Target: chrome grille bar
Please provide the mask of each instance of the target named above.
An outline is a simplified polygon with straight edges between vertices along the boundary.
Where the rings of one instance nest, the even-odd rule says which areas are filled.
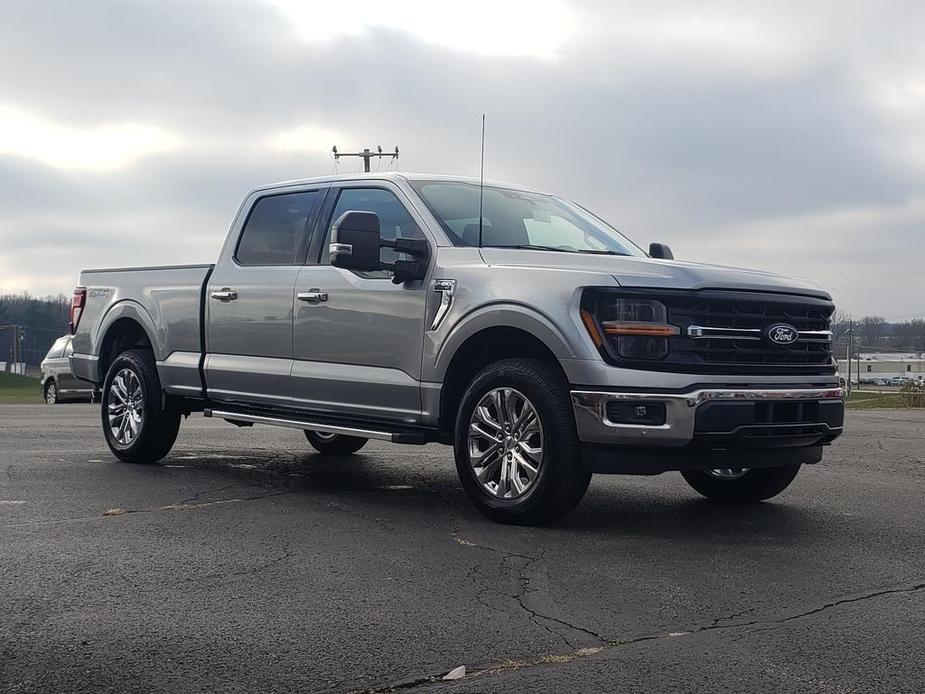
[[[687,329],[687,336],[693,339],[715,339],[738,340],[761,340],[763,331],[759,329],[754,329],[690,325]],[[832,341],[832,332],[828,330],[808,330],[806,331],[798,331],[799,336],[797,342],[818,342],[827,343]]]

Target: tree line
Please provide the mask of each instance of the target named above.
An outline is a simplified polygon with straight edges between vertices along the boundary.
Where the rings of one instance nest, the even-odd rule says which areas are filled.
[[[865,352],[879,351],[888,352],[925,352],[925,319],[915,319],[897,322],[889,322],[880,316],[864,316],[859,319],[853,319],[851,315],[837,310],[832,319],[833,336],[836,346],[841,346],[840,354],[846,350],[850,336],[853,351],[858,350]]]
[[[54,341],[59,337],[67,333],[70,308],[70,299],[63,295],[38,298],[25,293],[0,295],[0,361],[12,361],[14,357],[19,361],[24,361],[28,364],[37,365],[42,360]]]

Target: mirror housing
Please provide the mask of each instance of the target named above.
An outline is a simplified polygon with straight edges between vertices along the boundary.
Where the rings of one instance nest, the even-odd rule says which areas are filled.
[[[378,215],[372,212],[354,211],[347,211],[337,219],[333,226],[330,247],[330,261],[333,266],[359,271],[373,271],[382,269],[379,257],[380,245],[380,221]]]
[[[361,211],[347,211],[340,216],[333,225],[329,249],[331,265],[353,271],[372,271],[387,270],[393,273],[392,281],[396,284],[425,279],[429,246],[426,240],[421,239],[399,238],[392,240],[381,239],[381,227],[379,217],[376,213]],[[382,247],[392,248],[398,253],[411,256],[412,260],[399,259],[392,263],[383,263],[380,259],[380,251]]]
[[[668,245],[660,243],[650,243],[649,248],[649,255],[651,258],[668,259],[674,259],[673,253]]]

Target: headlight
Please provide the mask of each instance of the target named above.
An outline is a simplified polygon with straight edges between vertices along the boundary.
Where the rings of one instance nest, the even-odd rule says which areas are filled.
[[[664,358],[668,352],[668,339],[680,334],[679,327],[667,323],[667,309],[660,301],[622,297],[605,293],[597,293],[588,301],[583,302],[582,319],[592,338],[599,347],[603,344],[619,358],[638,360],[656,360]]]

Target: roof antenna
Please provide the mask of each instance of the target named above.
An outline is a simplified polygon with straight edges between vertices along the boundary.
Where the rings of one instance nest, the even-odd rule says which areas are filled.
[[[480,173],[479,186],[479,241],[478,246],[482,249],[483,217],[482,213],[483,207],[484,168],[485,129],[485,115],[483,112],[482,117],[481,142]]]

